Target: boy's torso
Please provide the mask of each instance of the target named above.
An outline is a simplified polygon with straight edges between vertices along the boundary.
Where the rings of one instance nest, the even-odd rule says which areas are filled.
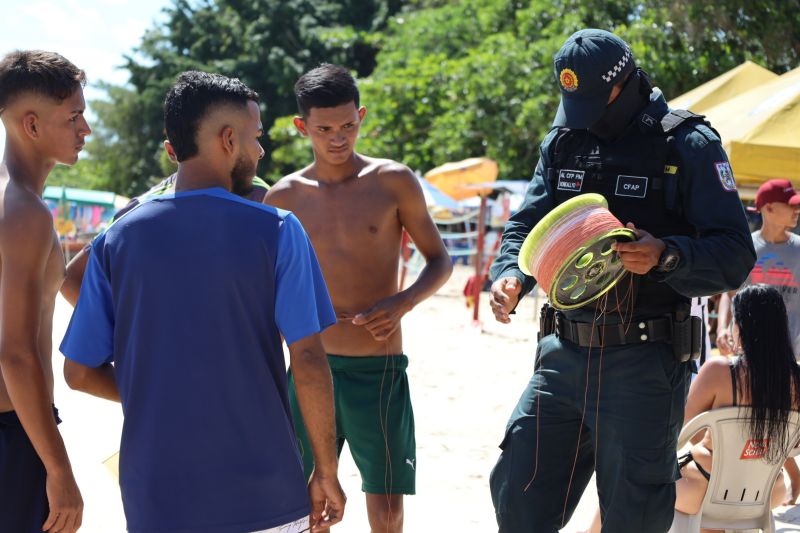
[[[402,227],[399,214],[399,200],[395,189],[398,185],[391,170],[386,169],[395,162],[367,158],[368,165],[355,175],[340,183],[329,184],[302,176],[302,171],[283,179],[291,180],[291,186],[282,190],[275,204],[295,213],[310,237],[322,269],[331,298],[339,321],[321,334],[327,352],[355,356],[402,353],[402,337],[399,328],[388,341],[376,341],[363,326],[356,326],[351,323],[353,316],[369,309],[381,299],[394,295],[398,290],[398,273]]]

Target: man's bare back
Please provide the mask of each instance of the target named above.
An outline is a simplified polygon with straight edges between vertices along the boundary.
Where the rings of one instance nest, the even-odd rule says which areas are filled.
[[[327,284],[339,321],[322,334],[323,343],[328,353],[352,356],[360,356],[402,353],[402,335],[399,327],[384,341],[376,340],[365,327],[352,324],[354,316],[369,310],[378,302],[398,294],[398,271],[402,230],[404,225],[415,226],[420,222],[403,219],[403,207],[407,211],[414,208],[406,204],[415,203],[412,194],[419,187],[414,176],[406,167],[389,160],[358,156],[362,166],[354,175],[336,183],[329,183],[316,179],[314,164],[284,178],[271,189],[266,201],[271,205],[294,212],[311,238]]]
[[[52,227],[52,217],[47,206],[39,197],[10,180],[0,167],[0,277],[7,255],[15,253],[14,243],[17,237],[14,233],[22,231],[32,223],[46,223]],[[65,276],[65,260],[55,230],[51,228],[51,245],[43,266],[44,270],[39,309],[39,331],[37,337],[38,353],[51,403],[53,403],[53,394],[54,380],[52,366],[52,334],[53,316],[56,296]],[[14,409],[8,394],[4,381],[0,378],[0,412],[10,411]]]

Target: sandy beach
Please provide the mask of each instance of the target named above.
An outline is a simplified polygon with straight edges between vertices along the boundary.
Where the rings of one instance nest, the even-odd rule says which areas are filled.
[[[511,324],[503,325],[493,321],[484,292],[481,301],[482,328],[474,327],[462,293],[463,285],[473,270],[458,265],[451,279],[439,293],[420,305],[403,319],[404,347],[410,359],[409,374],[415,414],[417,446],[417,495],[406,499],[405,531],[412,533],[447,531],[482,533],[497,531],[488,485],[489,474],[499,454],[498,447],[509,415],[532,372],[535,347],[536,311],[542,300],[525,298]],[[118,450],[122,419],[119,405],[68,390],[60,373],[64,358],[56,350],[53,355],[56,372],[56,400],[64,422],[60,425],[83,495],[86,508],[82,533],[116,533],[126,531],[118,487],[103,462]],[[345,520],[333,530],[342,533],[361,533],[369,531],[364,500],[357,471],[345,447],[340,465],[340,478],[348,497]],[[588,526],[597,503],[593,482],[588,488],[572,520],[562,531],[575,532]],[[775,512],[780,521],[777,532],[800,531],[800,509],[782,508]],[[54,347],[58,347],[71,314],[71,307],[59,296],[54,329]]]

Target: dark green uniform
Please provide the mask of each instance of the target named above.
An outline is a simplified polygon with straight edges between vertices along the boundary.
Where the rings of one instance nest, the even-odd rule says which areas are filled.
[[[670,526],[674,511],[677,437],[682,424],[689,365],[676,359],[671,333],[688,312],[691,297],[717,293],[739,287],[753,266],[755,257],[745,217],[725,153],[713,129],[689,114],[670,114],[665,100],[658,89],[617,139],[605,143],[588,130],[553,129],[543,140],[539,161],[522,206],[506,225],[500,255],[492,267],[493,280],[514,276],[522,282],[524,295],[537,283],[518,269],[517,260],[521,244],[534,225],[554,206],[575,195],[590,192],[602,193],[621,223],[632,222],[680,252],[680,261],[674,270],[624,278],[609,294],[607,310],[613,309],[632,286],[632,308],[623,328],[600,349],[600,330],[621,322],[621,312],[599,314],[595,304],[559,315],[562,334],[549,334],[539,341],[532,379],[511,416],[501,447],[503,451],[491,477],[490,485],[501,533],[557,532],[569,519],[595,469],[605,532],[665,532]],[[586,337],[594,320],[596,328],[591,350],[577,339]],[[572,70],[561,78],[562,85],[576,84]]]

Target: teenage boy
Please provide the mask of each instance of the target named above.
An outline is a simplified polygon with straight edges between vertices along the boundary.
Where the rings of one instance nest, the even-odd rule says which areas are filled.
[[[403,494],[414,494],[416,461],[414,426],[400,324],[402,317],[447,282],[453,266],[426,206],[417,178],[407,167],[391,160],[368,157],[355,152],[355,142],[367,109],[360,105],[357,83],[345,68],[325,63],[303,75],[294,86],[300,115],[293,120],[298,131],[310,140],[315,162],[277,182],[264,199],[268,204],[293,211],[306,229],[317,253],[339,321],[321,335],[333,374],[338,448],[346,442],[361,474],[371,530],[390,533],[403,531]],[[398,273],[401,236],[405,228],[428,263],[414,283],[403,291],[398,291]],[[307,477],[316,468],[308,444],[309,421],[300,415],[293,386],[298,377],[293,365],[290,372],[290,396]]]
[[[56,295],[64,277],[64,259],[49,209],[42,199],[46,178],[56,163],[74,164],[91,130],[83,115],[86,106],[83,95],[84,72],[59,54],[41,51],[15,51],[0,59],[0,117],[6,132],[5,152],[0,170],[0,530],[13,532],[47,531],[69,533],[76,532],[81,523],[83,504],[57,424],[58,418],[54,405],[54,380],[52,368],[52,322]]]

